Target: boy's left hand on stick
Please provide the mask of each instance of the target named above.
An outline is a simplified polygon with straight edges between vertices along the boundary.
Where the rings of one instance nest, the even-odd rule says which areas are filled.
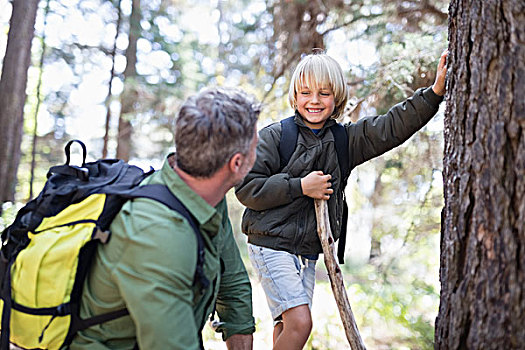
[[[436,73],[436,78],[432,88],[435,93],[440,96],[444,95],[446,91],[445,86],[445,82],[447,70],[447,57],[449,52],[447,48],[441,55],[438,65]]]
[[[328,200],[333,192],[333,190],[329,181],[331,178],[331,174],[324,175],[322,171],[313,171],[306,176],[301,179],[301,185],[304,196],[305,195],[315,199],[319,199]]]

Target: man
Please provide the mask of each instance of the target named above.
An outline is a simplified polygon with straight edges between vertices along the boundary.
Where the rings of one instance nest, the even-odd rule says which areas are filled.
[[[197,238],[188,221],[180,214],[153,200],[141,198],[126,203],[110,227],[112,234],[110,242],[99,247],[92,269],[84,287],[81,306],[81,317],[84,318],[124,308],[129,309],[129,315],[80,331],[74,339],[70,349],[131,349],[137,344],[140,349],[202,349],[201,330],[215,306],[222,324],[216,330],[222,333],[228,349],[251,349],[255,328],[252,313],[251,286],[232,233],[225,197],[227,191],[242,180],[254,164],[257,139],[256,124],[260,106],[238,90],[208,89],[187,100],[181,108],[175,124],[175,139],[176,153],[168,156],[161,170],[149,177],[144,183],[166,185],[196,219],[203,237],[205,247],[204,274],[211,284],[205,290],[194,279],[197,263]]]

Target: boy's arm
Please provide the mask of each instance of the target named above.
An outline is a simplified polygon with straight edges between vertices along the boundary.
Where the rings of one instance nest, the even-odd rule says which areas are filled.
[[[349,143],[350,165],[351,169],[360,164],[400,145],[426,124],[436,113],[445,93],[445,82],[447,69],[446,64],[446,59],[448,55],[448,49],[442,53],[438,64],[435,81],[432,87],[418,90],[413,96],[391,108],[385,115],[380,116],[363,118],[357,122],[346,126],[349,137]]]
[[[280,158],[278,147],[280,140],[280,135],[273,127],[266,127],[261,130],[259,134],[259,142],[257,146],[257,157],[254,165],[252,169],[245,178],[242,184],[236,187],[235,193],[240,202],[248,208],[259,211],[265,210],[290,203],[295,199],[303,195],[301,187],[301,177],[293,178],[289,174],[280,172]]]
[[[430,87],[425,89],[419,89],[413,96],[391,108],[385,115],[363,118],[356,122],[346,126],[349,140],[350,169],[368,160],[378,156],[400,145],[408,139],[417,131],[423,127],[435,114],[442,99]]]
[[[216,303],[216,309],[221,322],[225,322],[216,330],[222,332],[223,336],[227,343],[239,345],[244,344],[251,339],[251,335],[255,330],[255,322],[253,317],[252,298],[252,291],[249,278],[234,238],[226,207],[225,200],[222,205],[223,225],[225,234],[220,257],[223,268],[221,275],[219,290]],[[236,335],[250,335],[247,337],[233,337]],[[242,347],[231,347],[234,349],[249,349]]]

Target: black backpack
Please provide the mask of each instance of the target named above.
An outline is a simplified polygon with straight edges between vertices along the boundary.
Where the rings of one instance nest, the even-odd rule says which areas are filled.
[[[204,258],[204,242],[195,219],[165,185],[148,185],[138,186],[146,177],[153,173],[153,169],[146,173],[142,169],[117,159],[105,159],[85,164],[86,148],[82,141],[72,140],[65,146],[66,164],[49,168],[45,185],[39,196],[20,209],[13,223],[1,233],[2,245],[0,252],[0,294],[2,306],[0,349],[9,349],[9,342],[24,348],[57,349],[70,344],[77,331],[129,314],[125,309],[80,320],[80,303],[83,284],[88,272],[98,244],[107,244],[111,234],[108,230],[112,221],[125,202],[134,198],[151,198],[180,213],[191,224],[198,241],[198,256],[194,284],[199,283],[203,289],[210,285],[203,272]],[[81,145],[83,152],[83,163],[81,167],[70,165],[70,147],[75,142]]]
[[[337,253],[340,265],[344,263],[344,257],[346,241],[348,214],[348,207],[344,190],[347,184],[347,181],[350,174],[348,144],[348,137],[345,129],[340,123],[336,123],[329,128],[335,138],[335,145],[338,161],[343,177],[341,186],[343,198],[343,215]],[[279,147],[280,162],[281,170],[287,165],[295,149],[297,142],[299,130],[297,125],[294,121],[295,116],[287,118],[280,121],[282,130]]]

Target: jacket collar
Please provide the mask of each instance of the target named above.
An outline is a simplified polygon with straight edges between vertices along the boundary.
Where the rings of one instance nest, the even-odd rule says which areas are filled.
[[[303,116],[296,110],[295,113],[294,121],[299,127],[303,128],[310,129],[304,122]],[[335,124],[336,122],[333,118],[329,118],[325,123],[321,129],[321,131],[316,135],[321,136],[325,133],[325,129],[329,128]]]
[[[210,206],[207,202],[190,188],[179,176],[173,169],[170,164],[170,157],[175,157],[175,153],[171,153],[167,157],[160,171],[160,175],[163,181],[185,206],[196,219],[203,230],[209,227],[212,237],[216,232],[222,220],[222,216],[217,209],[224,205],[225,199],[224,199],[214,207]]]

